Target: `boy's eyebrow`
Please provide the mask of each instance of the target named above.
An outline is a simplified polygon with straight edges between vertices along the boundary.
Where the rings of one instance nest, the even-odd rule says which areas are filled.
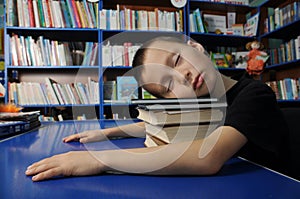
[[[163,94],[166,93],[166,88],[164,86],[156,84],[152,84],[145,86],[145,89],[149,91],[151,93],[159,97],[162,97]]]

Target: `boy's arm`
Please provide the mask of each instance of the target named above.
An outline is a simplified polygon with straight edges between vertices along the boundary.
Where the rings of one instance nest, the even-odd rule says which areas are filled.
[[[25,175],[34,175],[33,180],[36,181],[44,180],[58,175],[71,176],[78,176],[99,174],[103,172],[117,172],[141,174],[156,175],[209,175],[217,173],[225,162],[235,154],[248,140],[238,131],[232,127],[224,126],[219,128],[206,138],[202,140],[198,140],[188,143],[187,142],[156,147],[119,150],[95,151],[78,151],[57,155],[40,161],[28,167]]]
[[[239,151],[239,150],[247,141],[246,137],[234,128],[228,126],[224,126],[219,128],[206,138],[202,140],[198,140],[191,142],[187,142],[156,147],[131,149],[125,150],[117,150],[95,152],[95,155],[101,162],[104,166],[104,171],[115,171],[129,173],[137,173],[155,175],[209,175],[217,173],[226,161]]]

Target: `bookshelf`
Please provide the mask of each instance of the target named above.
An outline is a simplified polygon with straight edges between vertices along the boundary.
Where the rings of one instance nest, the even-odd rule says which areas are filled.
[[[269,48],[269,39],[283,35],[291,36],[290,31],[299,32],[299,20],[267,33],[263,32],[264,27],[259,23],[258,34],[247,36],[235,34],[218,34],[214,32],[201,32],[190,29],[191,22],[190,15],[198,8],[203,15],[217,15],[226,17],[230,13],[235,13],[235,24],[245,24],[248,18],[258,13],[260,14],[260,21],[269,15],[265,12],[271,7],[282,6],[282,3],[275,3],[271,1],[252,7],[247,5],[195,0],[188,0],[186,5],[180,9],[172,6],[171,1],[165,0],[154,2],[150,0],[145,0],[138,2],[130,0],[101,0],[95,4],[84,0],[76,2],[76,8],[82,8],[81,13],[74,14],[74,11],[68,8],[68,4],[72,4],[72,0],[65,0],[59,5],[54,1],[54,8],[61,5],[61,9],[56,9],[58,18],[51,18],[51,13],[41,19],[39,15],[31,17],[24,12],[24,8],[30,9],[31,3],[39,5],[43,1],[37,0],[29,0],[28,6],[23,6],[22,15],[18,15],[17,10],[21,9],[19,0],[7,0],[4,29],[5,41],[5,52],[12,52],[11,43],[18,44],[28,40],[34,43],[38,50],[31,50],[32,53],[39,52],[39,44],[50,42],[49,50],[60,44],[68,46],[69,50],[63,59],[59,58],[67,47],[59,47],[56,62],[42,59],[42,62],[29,63],[19,56],[18,51],[27,49],[15,48],[15,56],[10,53],[5,53],[4,84],[6,88],[10,87],[11,82],[32,82],[41,84],[45,82],[45,78],[49,77],[62,85],[78,83],[85,85],[88,91],[92,81],[95,92],[87,92],[96,99],[85,102],[81,102],[47,103],[32,103],[19,104],[29,110],[41,110],[42,114],[56,116],[61,113],[65,119],[100,119],[100,121],[119,119],[123,120],[129,118],[133,107],[128,100],[120,100],[116,97],[112,98],[105,96],[109,85],[115,84],[119,76],[130,76],[127,72],[131,70],[130,61],[135,51],[141,43],[156,36],[169,35],[181,37],[187,35],[204,45],[208,51],[213,53],[224,52],[245,51],[246,43],[255,39],[262,40]],[[267,82],[268,71],[276,69],[278,78],[286,76],[288,71],[294,71],[300,60],[295,60],[290,62],[277,64],[268,66],[267,72],[261,78]],[[117,57],[108,59],[104,51],[117,51],[121,48],[128,49],[127,60],[123,56],[121,61]],[[227,67],[229,68],[220,68],[221,72],[227,75],[233,75],[244,72],[244,68]],[[158,22],[153,20],[154,15],[160,15],[163,20]],[[11,95],[5,96],[5,102],[11,102]],[[35,97],[35,93],[29,94],[29,99]],[[43,57],[43,53],[38,53],[36,57]],[[150,18],[143,19],[142,16],[146,14]],[[84,61],[88,54],[90,59]],[[140,16],[138,21],[134,16]],[[34,18],[34,22],[29,20]],[[37,9],[39,14],[41,10]]]
[[[219,67],[220,72],[226,75],[231,76],[244,72],[245,68],[245,65],[240,67],[234,60],[233,54],[236,52],[246,52],[245,45],[249,42],[254,40],[257,36],[249,36],[244,34],[243,27],[249,17],[257,13],[258,13],[258,8],[243,4],[215,2],[213,3],[205,1],[191,0],[188,3],[189,16],[187,21],[188,33],[189,36],[202,44],[212,56],[218,53],[225,54],[229,61],[228,67]],[[197,9],[201,18],[200,27],[204,27],[204,32],[195,27],[199,26],[199,17],[195,16]],[[241,33],[237,33],[233,28],[236,25],[242,27]]]
[[[300,36],[300,17],[299,8],[300,4],[299,1],[269,1],[261,5],[262,20],[265,22],[261,23],[260,32],[260,38],[261,40],[267,48],[270,55],[270,59],[265,72],[262,76],[262,80],[270,84],[277,95],[278,100],[282,106],[293,106],[300,101],[299,98],[299,82],[300,72],[299,68],[300,60],[299,50]]]

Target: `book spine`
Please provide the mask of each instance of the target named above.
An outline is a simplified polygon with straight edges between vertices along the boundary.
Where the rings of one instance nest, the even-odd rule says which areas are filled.
[[[38,10],[40,22],[40,24],[42,27],[46,27],[44,14],[43,9],[42,0],[37,0]]]
[[[82,28],[82,25],[80,19],[78,10],[76,4],[75,0],[70,0],[71,2],[72,9],[74,14],[76,23],[78,28]]]

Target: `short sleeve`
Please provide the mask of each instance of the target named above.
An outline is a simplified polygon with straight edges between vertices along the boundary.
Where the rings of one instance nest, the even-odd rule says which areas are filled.
[[[257,81],[253,81],[239,92],[227,109],[225,121],[225,126],[231,126],[235,128],[247,138],[249,142],[264,149],[269,151],[276,152],[280,142],[281,133],[282,129],[282,116],[278,107],[275,95],[271,89],[265,84],[261,82]]]

